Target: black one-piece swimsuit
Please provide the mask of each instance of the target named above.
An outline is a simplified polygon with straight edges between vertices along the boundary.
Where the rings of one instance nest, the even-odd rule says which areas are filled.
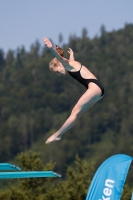
[[[79,71],[75,72],[68,71],[69,74],[75,79],[82,84],[88,89],[88,84],[91,82],[95,83],[101,90],[102,92],[101,97],[104,96],[104,89],[100,82],[96,79],[85,79],[81,76],[80,71],[82,67],[82,64],[81,67]]]

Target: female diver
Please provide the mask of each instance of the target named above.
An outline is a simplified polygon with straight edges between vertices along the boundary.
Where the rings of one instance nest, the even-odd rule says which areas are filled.
[[[74,60],[73,50],[69,48],[68,54],[69,52],[70,56],[69,60],[63,57],[64,53],[62,49],[58,46],[54,47],[52,43],[48,38],[43,38],[44,42],[48,49],[52,52],[55,57],[56,58],[52,59],[49,65],[50,70],[59,75],[66,75],[67,73],[74,78],[79,82],[85,86],[87,90],[85,92],[80,98],[72,110],[71,114],[59,130],[52,135],[52,136],[47,139],[46,144],[50,143],[54,141],[60,140],[62,135],[69,129],[76,124],[77,120],[79,119],[83,112],[84,112],[88,109],[103,97],[104,93],[104,89],[103,87],[96,77],[83,65],[79,62]]]

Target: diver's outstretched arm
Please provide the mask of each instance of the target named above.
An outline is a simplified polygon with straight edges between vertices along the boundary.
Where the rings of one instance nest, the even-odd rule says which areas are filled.
[[[45,44],[53,54],[63,65],[66,69],[67,70],[71,70],[72,68],[71,66],[70,68],[69,61],[69,60],[63,57],[55,50],[53,45],[51,41],[47,38],[43,38],[43,40]]]
[[[70,47],[68,51],[68,52],[70,55],[69,60],[74,61],[75,60],[74,57],[74,53],[72,49]]]

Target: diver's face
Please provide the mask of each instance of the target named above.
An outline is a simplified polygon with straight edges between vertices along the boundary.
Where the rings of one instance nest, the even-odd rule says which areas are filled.
[[[60,62],[57,67],[55,67],[53,71],[55,71],[53,72],[59,75],[59,76],[62,75],[66,75],[66,70],[62,64]]]

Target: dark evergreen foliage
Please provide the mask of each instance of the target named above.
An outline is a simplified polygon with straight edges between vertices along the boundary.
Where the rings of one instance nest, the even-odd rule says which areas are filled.
[[[60,142],[46,145],[45,140],[61,126],[70,113],[72,108],[85,90],[86,89],[69,76],[63,77],[59,77],[49,71],[48,62],[53,58],[52,54],[37,41],[31,47],[30,51],[26,52],[25,48],[23,47],[15,51],[9,50],[6,56],[0,49],[0,162],[6,162],[13,159],[19,153],[30,149],[41,152],[41,157],[44,162],[57,161],[56,169],[59,173],[64,174],[68,166],[72,165],[76,154],[87,161],[96,160],[97,166],[110,156],[119,153],[124,153],[133,156],[133,97],[132,93],[133,89],[133,24],[126,24],[124,28],[117,31],[107,32],[104,26],[101,27],[101,36],[90,39],[87,35],[87,29],[83,29],[81,39],[75,36],[70,36],[68,44],[63,45],[65,52],[65,56],[68,57],[67,50],[69,46],[75,51],[75,59],[79,61],[90,69],[100,80],[105,89],[105,97],[89,110],[84,113],[76,125],[65,134]],[[133,180],[133,176],[129,172],[128,183],[132,184]],[[133,172],[132,166],[130,171]]]

